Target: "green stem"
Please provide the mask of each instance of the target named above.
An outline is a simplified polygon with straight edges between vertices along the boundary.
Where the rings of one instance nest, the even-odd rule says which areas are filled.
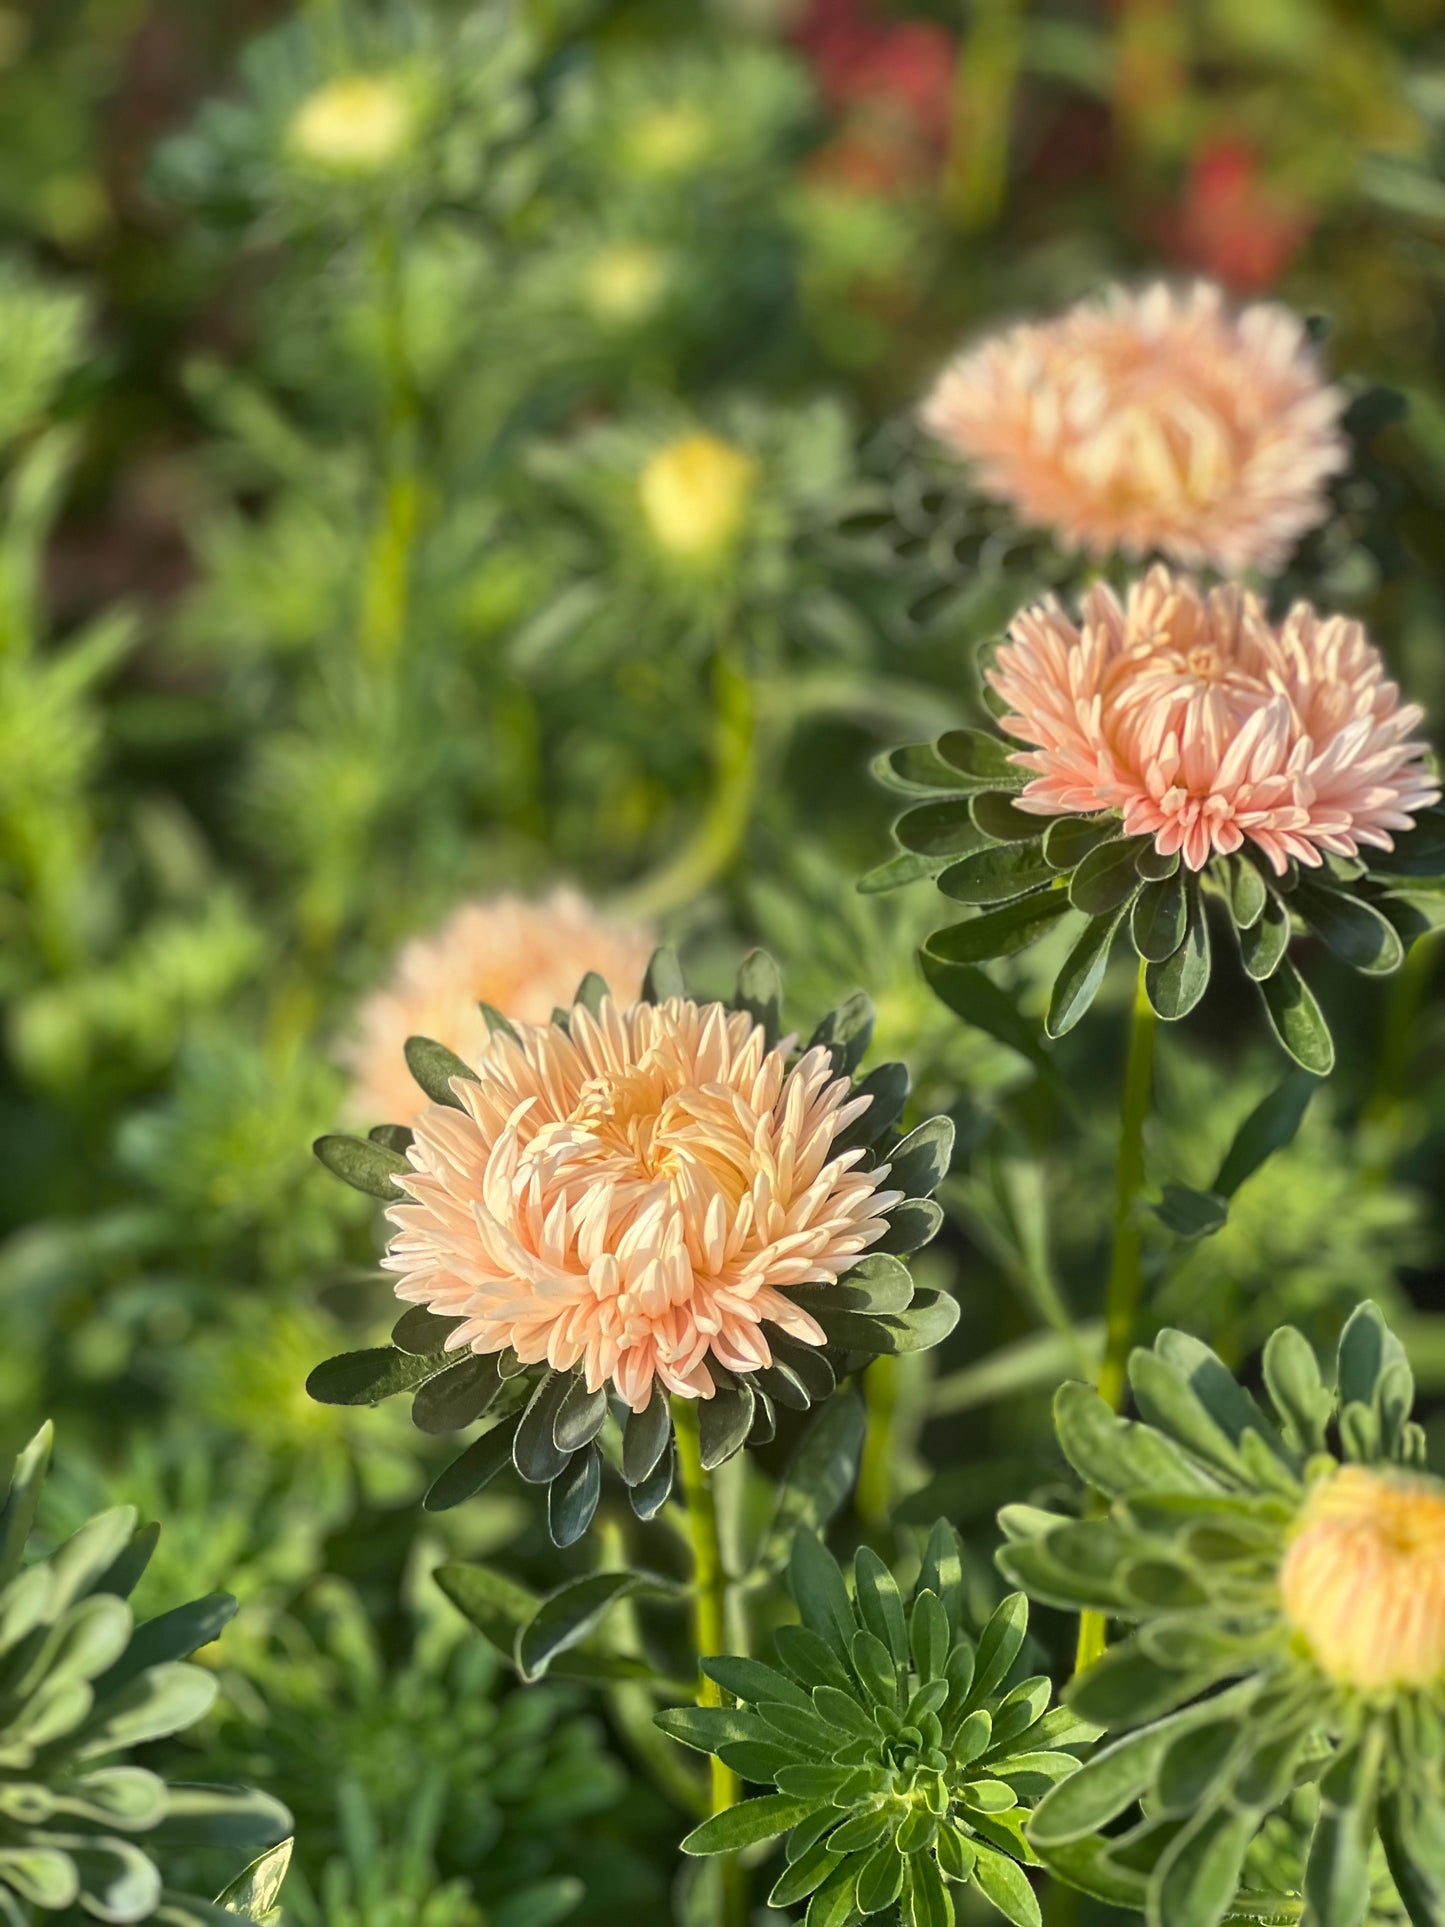
[[[381,513],[372,538],[366,566],[359,643],[361,658],[371,669],[389,670],[399,655],[405,636],[410,603],[412,568],[419,516],[420,488],[416,446],[418,407],[412,378],[398,237],[389,221],[378,232],[374,246],[374,262],[379,294],[388,395],[384,437],[385,486]]]
[[[959,227],[976,233],[992,225],[1000,213],[1007,189],[1014,108],[1025,43],[1022,0],[986,0],[973,9],[973,21],[957,60],[950,143],[943,184],[944,205]]]
[[[755,693],[739,654],[720,645],[713,657],[713,789],[705,814],[693,835],[676,856],[624,892],[616,907],[628,919],[649,920],[688,904],[729,868],[747,833],[757,786],[758,766]]]
[[[881,1356],[871,1363],[861,1378],[867,1418],[856,1493],[856,1507],[861,1522],[870,1533],[886,1533],[891,1523],[894,1426],[898,1395],[898,1364],[896,1358]]]
[[[721,1549],[716,1501],[711,1475],[703,1468],[696,1400],[678,1398],[672,1406],[680,1485],[688,1523],[694,1566],[692,1599],[695,1649],[699,1658],[725,1653],[728,1582]],[[724,1927],[745,1927],[748,1919],[748,1873],[736,1854],[723,1859]],[[710,1789],[710,1814],[722,1813],[737,1803],[742,1789],[738,1776],[712,1755]],[[724,1705],[723,1691],[699,1670],[695,1703],[702,1708]]]
[[[708,1816],[708,1797],[700,1776],[654,1723],[656,1681],[631,1680],[614,1682],[608,1690],[609,1703],[618,1732],[640,1766],[651,1776],[661,1792],[697,1821]],[[624,1599],[612,1612],[610,1624],[614,1640],[623,1653],[641,1657],[643,1650],[633,1601]],[[600,1530],[600,1571],[625,1569],[627,1553],[624,1535],[614,1520],[603,1519]]]
[[[1116,1413],[1123,1405],[1128,1366],[1142,1293],[1142,1228],[1139,1205],[1145,1179],[1144,1131],[1151,1098],[1157,1018],[1145,991],[1145,965],[1141,961],[1134,995],[1125,1070],[1120,1142],[1116,1178],[1113,1251],[1105,1310],[1105,1350],[1098,1381],[1099,1394]],[[1107,1643],[1103,1615],[1088,1611],[1081,1616],[1077,1660],[1079,1672],[1099,1657]]]

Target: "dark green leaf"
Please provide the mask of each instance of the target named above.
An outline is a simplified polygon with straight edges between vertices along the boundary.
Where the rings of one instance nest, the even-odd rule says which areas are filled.
[[[951,1118],[938,1116],[927,1120],[901,1141],[889,1155],[890,1188],[900,1189],[909,1197],[926,1197],[936,1190],[948,1173],[953,1155],[955,1129]]]
[[[975,824],[967,800],[961,799],[926,803],[908,810],[894,825],[894,835],[905,851],[924,857],[960,856],[985,846],[989,839]]]
[[[831,1011],[820,1022],[809,1041],[809,1049],[820,1047],[830,1050],[837,1075],[851,1074],[867,1051],[874,1027],[874,1010],[870,999],[859,991]]]
[[[899,1204],[888,1214],[886,1234],[871,1248],[875,1253],[908,1256],[927,1245],[943,1225],[942,1209],[931,1199],[912,1199]]]
[[[1334,1066],[1334,1047],[1328,1027],[1315,997],[1292,964],[1282,959],[1273,975],[1261,983],[1260,990],[1271,1025],[1284,1049],[1305,1070],[1317,1077],[1327,1076]]]
[[[924,978],[943,1003],[970,1024],[982,1030],[1022,1055],[1047,1075],[1056,1076],[1050,1058],[1041,1045],[1035,1025],[1020,1014],[1011,996],[975,965],[947,963],[935,957],[925,948],[918,956]]]
[[[421,1358],[385,1346],[339,1355],[314,1367],[306,1381],[307,1392],[315,1401],[337,1405],[373,1405],[384,1399],[421,1384],[440,1370],[444,1361],[435,1357]]]
[[[1048,888],[931,934],[924,947],[924,956],[948,964],[972,964],[1019,952],[1041,938],[1051,926],[1071,909],[1068,896],[1059,888]]]
[[[1147,963],[1145,971],[1145,989],[1150,1003],[1157,1014],[1168,1022],[1182,1019],[1197,1006],[1208,985],[1210,973],[1210,947],[1208,925],[1203,899],[1197,881],[1191,877],[1186,886],[1187,910],[1186,927],[1182,943],[1165,961]]]
[[[819,1801],[779,1793],[750,1798],[706,1820],[683,1839],[680,1850],[690,1855],[707,1855],[732,1852],[785,1832],[819,1806]]]
[[[1136,868],[1136,860],[1148,840],[1143,838],[1119,836],[1090,850],[1073,872],[1068,884],[1068,897],[1073,906],[1092,917],[1109,914],[1129,902],[1142,886]]]
[[[1253,1110],[1239,1128],[1222,1163],[1212,1190],[1227,1199],[1275,1152],[1286,1147],[1295,1137],[1311,1098],[1318,1086],[1313,1076],[1297,1073],[1290,1075]]]
[[[1044,836],[1044,852],[1052,868],[1063,871],[1072,871],[1094,849],[1117,838],[1119,834],[1119,821],[1115,815],[1100,817],[1059,816],[1049,823]]]
[[[1167,879],[1147,883],[1134,902],[1131,920],[1131,934],[1135,951],[1147,961],[1161,963],[1174,955],[1184,940],[1188,919],[1189,903],[1183,871],[1177,871]]]
[[[640,1411],[630,1411],[624,1425],[622,1466],[623,1478],[629,1486],[638,1486],[654,1471],[672,1439],[672,1422],[667,1396],[655,1385],[648,1405]]]
[[[523,1679],[530,1682],[542,1677],[557,1655],[580,1644],[594,1632],[617,1603],[639,1593],[665,1593],[675,1590],[669,1582],[647,1574],[631,1572],[594,1573],[559,1587],[547,1596],[517,1632],[515,1645],[516,1665]]]
[[[405,1059],[412,1076],[425,1095],[434,1102],[456,1108],[462,1107],[452,1088],[453,1079],[476,1082],[476,1074],[457,1054],[435,1040],[415,1036],[407,1039],[404,1048]]]
[[[644,975],[641,997],[643,1001],[654,1004],[687,997],[686,981],[676,954],[669,948],[659,947],[652,955]]]
[[[1016,765],[1011,759],[1018,751],[998,737],[977,730],[955,729],[945,733],[936,744],[937,753],[946,766],[978,787],[992,789],[1022,788],[1029,779],[1029,773]]]
[[[1160,1220],[1179,1237],[1190,1239],[1212,1234],[1222,1228],[1228,1218],[1228,1205],[1224,1198],[1212,1192],[1199,1192],[1188,1187],[1171,1183],[1164,1186],[1160,1200],[1153,1208]]]
[[[1000,842],[1038,842],[1042,837],[1046,819],[1016,806],[1008,796],[993,790],[974,795],[970,807],[974,822],[984,834]],[[1041,848],[1036,854],[1037,864],[1046,877],[1053,867],[1043,863]]]
[[[442,1317],[420,1304],[410,1306],[395,1323],[390,1340],[399,1350],[420,1357],[445,1354],[448,1338],[461,1321],[458,1317]]]
[[[1390,974],[1403,963],[1404,947],[1393,925],[1377,910],[1358,897],[1349,895],[1302,876],[1292,899],[1292,905],[1309,927],[1339,956],[1354,969],[1369,974]]]
[[[375,1142],[341,1134],[329,1134],[316,1139],[313,1146],[314,1155],[330,1171],[354,1188],[377,1198],[395,1202],[404,1196],[392,1180],[398,1175],[409,1173],[412,1168],[407,1158]]]
[[[463,1352],[455,1361],[419,1387],[413,1402],[412,1419],[419,1429],[432,1434],[440,1434],[465,1428],[483,1415],[501,1392],[502,1384],[496,1355],[479,1356]]]
[[[579,1372],[574,1375],[555,1419],[553,1430],[554,1442],[560,1451],[573,1452],[590,1443],[600,1431],[607,1415],[607,1393],[604,1386],[593,1392],[588,1391],[584,1375]]]
[[[754,949],[745,956],[738,972],[734,1000],[735,1008],[746,1011],[764,1028],[767,1045],[770,1049],[776,1044],[781,1032],[782,978],[776,962],[762,949]]]
[[[1122,906],[1111,913],[1089,918],[1055,978],[1046,1023],[1047,1033],[1054,1038],[1062,1037],[1076,1025],[1091,1005],[1104,979],[1111,949],[1124,912]]]
[[[1241,852],[1228,858],[1228,891],[1231,914],[1237,929],[1241,931],[1253,929],[1265,912],[1269,897],[1266,881],[1255,863]]]
[[[548,1491],[548,1528],[553,1544],[561,1550],[571,1546],[583,1536],[594,1517],[600,1497],[601,1475],[601,1455],[595,1444],[588,1443],[581,1448],[551,1484]]]
[[[996,844],[967,856],[944,871],[938,878],[938,887],[945,896],[965,904],[986,905],[1008,902],[1049,882],[1052,872],[1036,843],[1010,842]]]
[[[579,984],[572,1001],[574,1006],[581,1006],[594,1018],[598,1016],[603,1002],[611,995],[609,986],[599,973],[590,969],[584,975]]]
[[[856,1622],[841,1571],[816,1534],[803,1528],[795,1534],[790,1563],[790,1591],[804,1624],[821,1637],[844,1663],[848,1663]]]
[[[517,1427],[513,1442],[513,1461],[521,1477],[531,1484],[548,1484],[565,1470],[570,1454],[556,1446],[554,1433],[557,1416],[571,1388],[572,1373],[548,1372],[538,1383]]]
[[[745,1443],[752,1424],[754,1411],[754,1394],[748,1380],[742,1379],[733,1387],[718,1387],[711,1399],[699,1400],[698,1421],[702,1463],[705,1470],[714,1470],[734,1455]]]
[[[1042,1915],[1027,1876],[1019,1865],[1000,1851],[979,1841],[975,1846],[974,1879],[981,1893],[1014,1927],[1042,1927]]]
[[[1241,956],[1246,974],[1258,982],[1266,981],[1279,969],[1287,950],[1291,931],[1289,914],[1281,899],[1270,890],[1263,913],[1254,925],[1239,932]]]

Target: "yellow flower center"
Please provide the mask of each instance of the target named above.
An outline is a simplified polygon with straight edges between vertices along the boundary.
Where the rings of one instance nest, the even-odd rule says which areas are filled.
[[[643,244],[622,244],[604,250],[589,265],[582,284],[585,303],[597,320],[627,326],[645,320],[655,312],[665,294],[669,277],[666,257],[658,250]]]
[[[642,513],[657,545],[679,557],[697,559],[715,556],[729,546],[740,530],[753,487],[754,462],[740,450],[712,434],[697,433],[662,448],[647,462],[638,481]]]
[[[288,137],[292,152],[310,163],[339,172],[359,175],[379,172],[398,157],[409,141],[414,128],[414,105],[406,89],[393,77],[357,74],[330,81],[307,97],[293,116]]]
[[[1445,1486],[1418,1477],[1348,1465],[1312,1489],[1298,1518],[1278,1577],[1285,1615],[1323,1672],[1337,1683],[1368,1690],[1426,1687],[1445,1679]]]

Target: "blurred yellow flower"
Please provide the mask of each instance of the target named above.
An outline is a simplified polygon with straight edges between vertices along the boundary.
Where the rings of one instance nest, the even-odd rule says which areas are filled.
[[[753,460],[733,445],[710,433],[698,432],[662,447],[644,466],[639,479],[639,496],[646,524],[658,546],[677,557],[692,560],[713,558],[729,547],[739,533],[752,495],[755,467]]]
[[[358,176],[380,172],[399,157],[409,143],[415,128],[415,103],[408,89],[394,76],[356,74],[332,80],[308,95],[292,118],[287,141],[292,154],[320,168]]]
[[[637,324],[655,313],[666,293],[670,276],[668,260],[662,251],[642,243],[620,243],[600,251],[588,265],[583,278],[583,296],[587,307],[598,321],[623,326]]]
[[[627,155],[638,172],[658,176],[678,175],[687,172],[699,162],[713,145],[716,131],[711,119],[693,106],[676,105],[659,108],[636,119],[627,139]]]
[[[1315,1485],[1305,1502],[1280,1571],[1280,1591],[1286,1617],[1324,1674],[1337,1683],[1369,1691],[1432,1686],[1445,1679],[1445,1486],[1425,1478],[1349,1465]]]

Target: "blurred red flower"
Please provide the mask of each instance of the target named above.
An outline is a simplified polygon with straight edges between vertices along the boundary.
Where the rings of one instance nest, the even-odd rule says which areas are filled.
[[[1166,246],[1180,260],[1245,293],[1258,293],[1274,286],[1301,249],[1311,229],[1311,217],[1305,208],[1263,179],[1257,152],[1246,142],[1229,136],[1213,139],[1196,150],[1179,204],[1162,235]]]
[[[921,146],[933,155],[941,155],[948,144],[956,47],[949,33],[938,24],[916,19],[880,21],[863,0],[812,0],[796,33],[797,43],[810,60],[827,103],[841,113],[881,114],[901,120]]]

